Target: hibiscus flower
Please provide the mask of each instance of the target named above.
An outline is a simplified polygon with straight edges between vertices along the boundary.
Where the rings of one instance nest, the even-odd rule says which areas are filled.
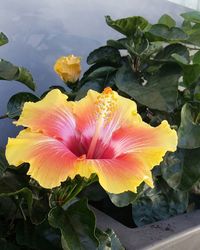
[[[21,125],[25,127],[16,138],[9,138],[6,150],[6,155],[8,162],[12,165],[18,166],[24,162],[30,163],[28,174],[37,181],[43,188],[52,188],[58,186],[69,177],[73,179],[77,175],[88,178],[94,173],[98,176],[100,185],[107,191],[111,193],[121,193],[129,190],[137,193],[137,188],[143,181],[153,188],[153,183],[151,169],[162,161],[163,157],[167,151],[175,151],[177,144],[177,135],[175,131],[171,129],[167,121],[163,121],[159,126],[153,127],[143,121],[137,111],[137,107],[135,102],[121,96],[110,88],[106,88],[101,94],[92,90],[88,91],[87,96],[79,101],[67,101],[67,96],[56,89],[52,90],[40,101],[36,103],[30,102],[25,103],[22,113],[19,119],[16,123],[17,126]]]

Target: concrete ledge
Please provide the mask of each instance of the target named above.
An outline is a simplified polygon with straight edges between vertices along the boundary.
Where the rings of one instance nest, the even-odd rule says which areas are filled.
[[[128,250],[178,250],[200,250],[200,209],[190,213],[176,216],[171,218],[164,221],[158,222],[151,224],[138,228],[129,228],[121,224],[113,219],[107,215],[99,211],[100,210],[93,209],[96,215],[97,219],[97,226],[104,230],[108,228],[112,228],[116,232],[125,248]]]

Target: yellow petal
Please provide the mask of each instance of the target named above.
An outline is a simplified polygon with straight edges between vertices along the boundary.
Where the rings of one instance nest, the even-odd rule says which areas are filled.
[[[64,141],[71,137],[75,134],[75,126],[76,126],[74,117],[72,111],[72,102],[67,102],[67,96],[62,93],[59,89],[54,89],[47,94],[41,101],[35,103],[31,102],[25,102],[22,113],[19,119],[15,124],[18,126],[20,125],[31,128],[31,130],[37,132],[41,132],[46,135],[53,137],[62,139]]]

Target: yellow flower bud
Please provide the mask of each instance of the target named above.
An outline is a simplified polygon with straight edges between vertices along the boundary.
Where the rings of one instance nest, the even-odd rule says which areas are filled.
[[[55,71],[60,77],[63,81],[68,82],[74,83],[79,79],[81,71],[80,58],[73,55],[69,55],[66,57],[61,57],[58,59],[57,60],[54,66],[54,69]]]

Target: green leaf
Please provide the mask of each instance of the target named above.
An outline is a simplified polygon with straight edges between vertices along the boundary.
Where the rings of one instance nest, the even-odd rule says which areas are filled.
[[[96,249],[98,246],[98,242],[94,234],[95,228],[95,218],[93,213],[88,207],[86,200],[81,200],[74,203],[65,211],[60,207],[56,207],[52,209],[49,213],[49,222],[52,227],[60,229],[62,236],[62,241],[63,249],[72,249],[81,250]]]
[[[185,20],[195,23],[200,23],[200,12],[198,11],[189,11],[191,12],[182,13],[181,15]]]
[[[198,51],[194,54],[193,61],[194,64],[200,64],[200,50]]]
[[[89,65],[97,63],[102,63],[107,64],[105,63],[116,64],[120,64],[121,60],[121,58],[120,54],[118,50],[112,47],[108,46],[104,46],[95,50],[90,53],[87,59],[87,62]]]
[[[114,194],[108,193],[109,197],[113,204],[114,204],[118,207],[122,207],[127,206],[131,203],[135,201],[137,197],[137,193],[134,193],[130,191],[125,192],[120,194]]]
[[[180,148],[184,148],[191,149],[200,147],[200,104],[193,105],[188,103],[187,103],[182,107],[181,116],[181,122],[180,126],[178,130],[178,139],[179,137],[178,145]]]
[[[110,238],[111,240],[111,250],[113,249],[114,250],[114,249],[117,250],[125,250],[125,249],[122,245],[120,241],[115,232],[111,229],[108,229],[105,231]]]
[[[9,62],[2,59],[0,59],[0,80],[6,80],[10,81],[14,80],[22,83],[32,90],[35,90],[35,84],[31,75],[29,71],[26,69],[22,67],[18,67],[14,65]]]
[[[9,166],[9,165],[6,159],[5,154],[5,150],[1,148],[0,149],[0,177],[2,177],[2,176],[6,170]]]
[[[200,65],[198,64],[188,64],[188,63],[185,57],[182,56],[177,54],[172,54],[172,56],[181,67],[182,67],[183,71],[183,80],[184,84],[189,86],[190,85],[198,80],[200,76]]]
[[[76,95],[76,96],[75,100],[79,100],[86,96],[88,91],[91,89],[92,90],[94,90],[98,92],[102,92],[103,88],[103,84],[99,83],[101,82],[97,80],[93,80],[93,81],[86,82],[78,91]]]
[[[137,226],[141,226],[161,220],[163,220],[181,213],[185,212],[188,205],[188,193],[171,189],[165,182],[160,180],[160,181],[156,183],[154,189],[148,188],[144,194],[138,199],[136,201],[132,206],[133,217],[134,221]]]
[[[6,170],[0,178],[0,194],[3,193],[12,193],[17,191],[28,185],[28,181],[29,179],[28,177],[23,175],[20,171],[20,169],[14,170],[10,169],[10,168]]]
[[[100,229],[96,229],[96,235],[99,241],[99,245],[98,250],[125,250],[116,234],[112,229],[108,229],[104,232],[99,230]]]
[[[19,68],[18,67],[19,71],[18,75],[15,80],[20,82],[24,84],[32,90],[35,90],[35,82],[34,84],[33,78],[31,74],[26,68],[20,67]]]
[[[177,61],[173,57],[174,54],[182,56],[186,61],[188,64],[190,61],[190,57],[189,52],[186,46],[185,46],[181,44],[177,43],[175,44],[171,44],[167,46],[158,52],[156,56],[155,55],[155,59],[164,62],[173,62]]]
[[[175,42],[184,41],[188,39],[188,35],[181,29],[176,27],[169,28],[169,27],[163,24],[154,24],[156,25],[152,25],[150,29],[146,33],[149,39],[155,41],[166,41]]]
[[[118,69],[114,68],[116,67],[108,66],[102,66],[104,67],[100,67],[96,69],[87,75],[87,81],[92,80],[98,78],[105,78],[103,77],[107,78]]]
[[[7,106],[7,114],[9,118],[16,118],[20,116],[21,112],[25,102],[35,102],[39,101],[39,98],[31,93],[25,92],[21,92],[12,96],[9,100]]]
[[[107,45],[114,48],[119,50],[122,49],[126,49],[127,47],[126,48],[128,40],[127,38],[121,38],[123,39],[113,40],[109,40],[107,41]]]
[[[8,39],[6,35],[2,32],[0,32],[0,46],[1,46],[8,43]]]
[[[15,66],[9,62],[6,61],[2,59],[0,59],[0,80],[9,80],[7,81],[15,80],[16,76],[17,78],[18,72],[19,71],[17,66]]]
[[[198,149],[184,150],[179,150],[176,152],[172,153],[168,153],[164,159],[163,163],[161,165],[162,176],[168,184],[168,185],[174,189],[179,189],[183,191],[187,191],[191,189],[195,183],[199,181],[200,179],[200,148],[196,148]]]
[[[169,27],[170,28],[176,26],[176,23],[174,19],[168,15],[166,14],[165,14],[161,16],[158,22],[159,24],[163,24]]]
[[[26,221],[21,221],[17,224],[16,229],[16,238],[17,242],[20,246],[24,246],[28,248],[42,250],[47,250],[45,249],[52,250],[61,250],[60,237],[60,235],[58,231],[53,228],[49,226],[48,222],[44,222],[38,226],[32,225],[30,222]]]
[[[188,31],[191,31],[192,27],[192,25],[190,21],[186,20],[184,20],[181,27],[184,31],[184,32],[188,33]]]
[[[182,66],[184,71],[183,79],[185,84],[187,85],[191,85],[192,83],[197,81],[199,79],[200,75],[200,64],[194,64],[192,65],[184,65]]]
[[[7,193],[0,193],[0,198],[3,197],[13,197],[18,200],[25,199],[27,203],[29,214],[31,214],[33,201],[32,194],[31,190],[25,187],[26,188],[23,188],[15,192]]]
[[[137,189],[137,193],[132,193],[134,192],[129,191],[119,194],[114,194],[108,193],[109,197],[113,204],[117,206],[118,207],[122,207],[127,206],[135,201],[139,196],[143,190],[144,186],[144,183],[142,183]]]
[[[194,93],[194,100],[198,102],[200,102],[200,83],[199,83],[195,86]]]
[[[116,75],[115,83],[118,88],[123,92],[134,98],[138,102],[150,108],[155,109],[162,111],[172,112],[176,106],[177,95],[178,89],[178,79],[180,75],[179,70],[176,66],[169,66],[161,68],[158,72],[151,76],[147,80],[147,84],[144,86],[142,86],[130,66],[126,64],[119,69]]]
[[[32,223],[36,225],[39,225],[44,222],[44,221],[47,217],[47,215],[50,209],[49,205],[49,201],[48,196],[50,195],[46,194],[46,193],[44,189],[41,190],[35,191],[34,191],[33,195],[33,199],[32,210],[30,218]]]
[[[99,201],[103,199],[107,198],[107,194],[106,192],[101,186],[98,182],[95,182],[89,185],[85,188],[83,189],[79,195],[79,198],[86,198],[90,201]]]
[[[111,27],[121,33],[128,36],[133,36],[136,31],[138,28],[142,30],[148,25],[148,21],[142,17],[138,16],[135,16],[121,19],[113,20],[112,20],[110,16],[106,16],[106,23]]]
[[[167,153],[164,158],[163,162],[161,164],[161,170],[163,179],[167,182],[170,187],[174,189],[177,189],[181,182],[183,173],[184,156],[184,152],[181,150],[179,150],[173,153]]]

